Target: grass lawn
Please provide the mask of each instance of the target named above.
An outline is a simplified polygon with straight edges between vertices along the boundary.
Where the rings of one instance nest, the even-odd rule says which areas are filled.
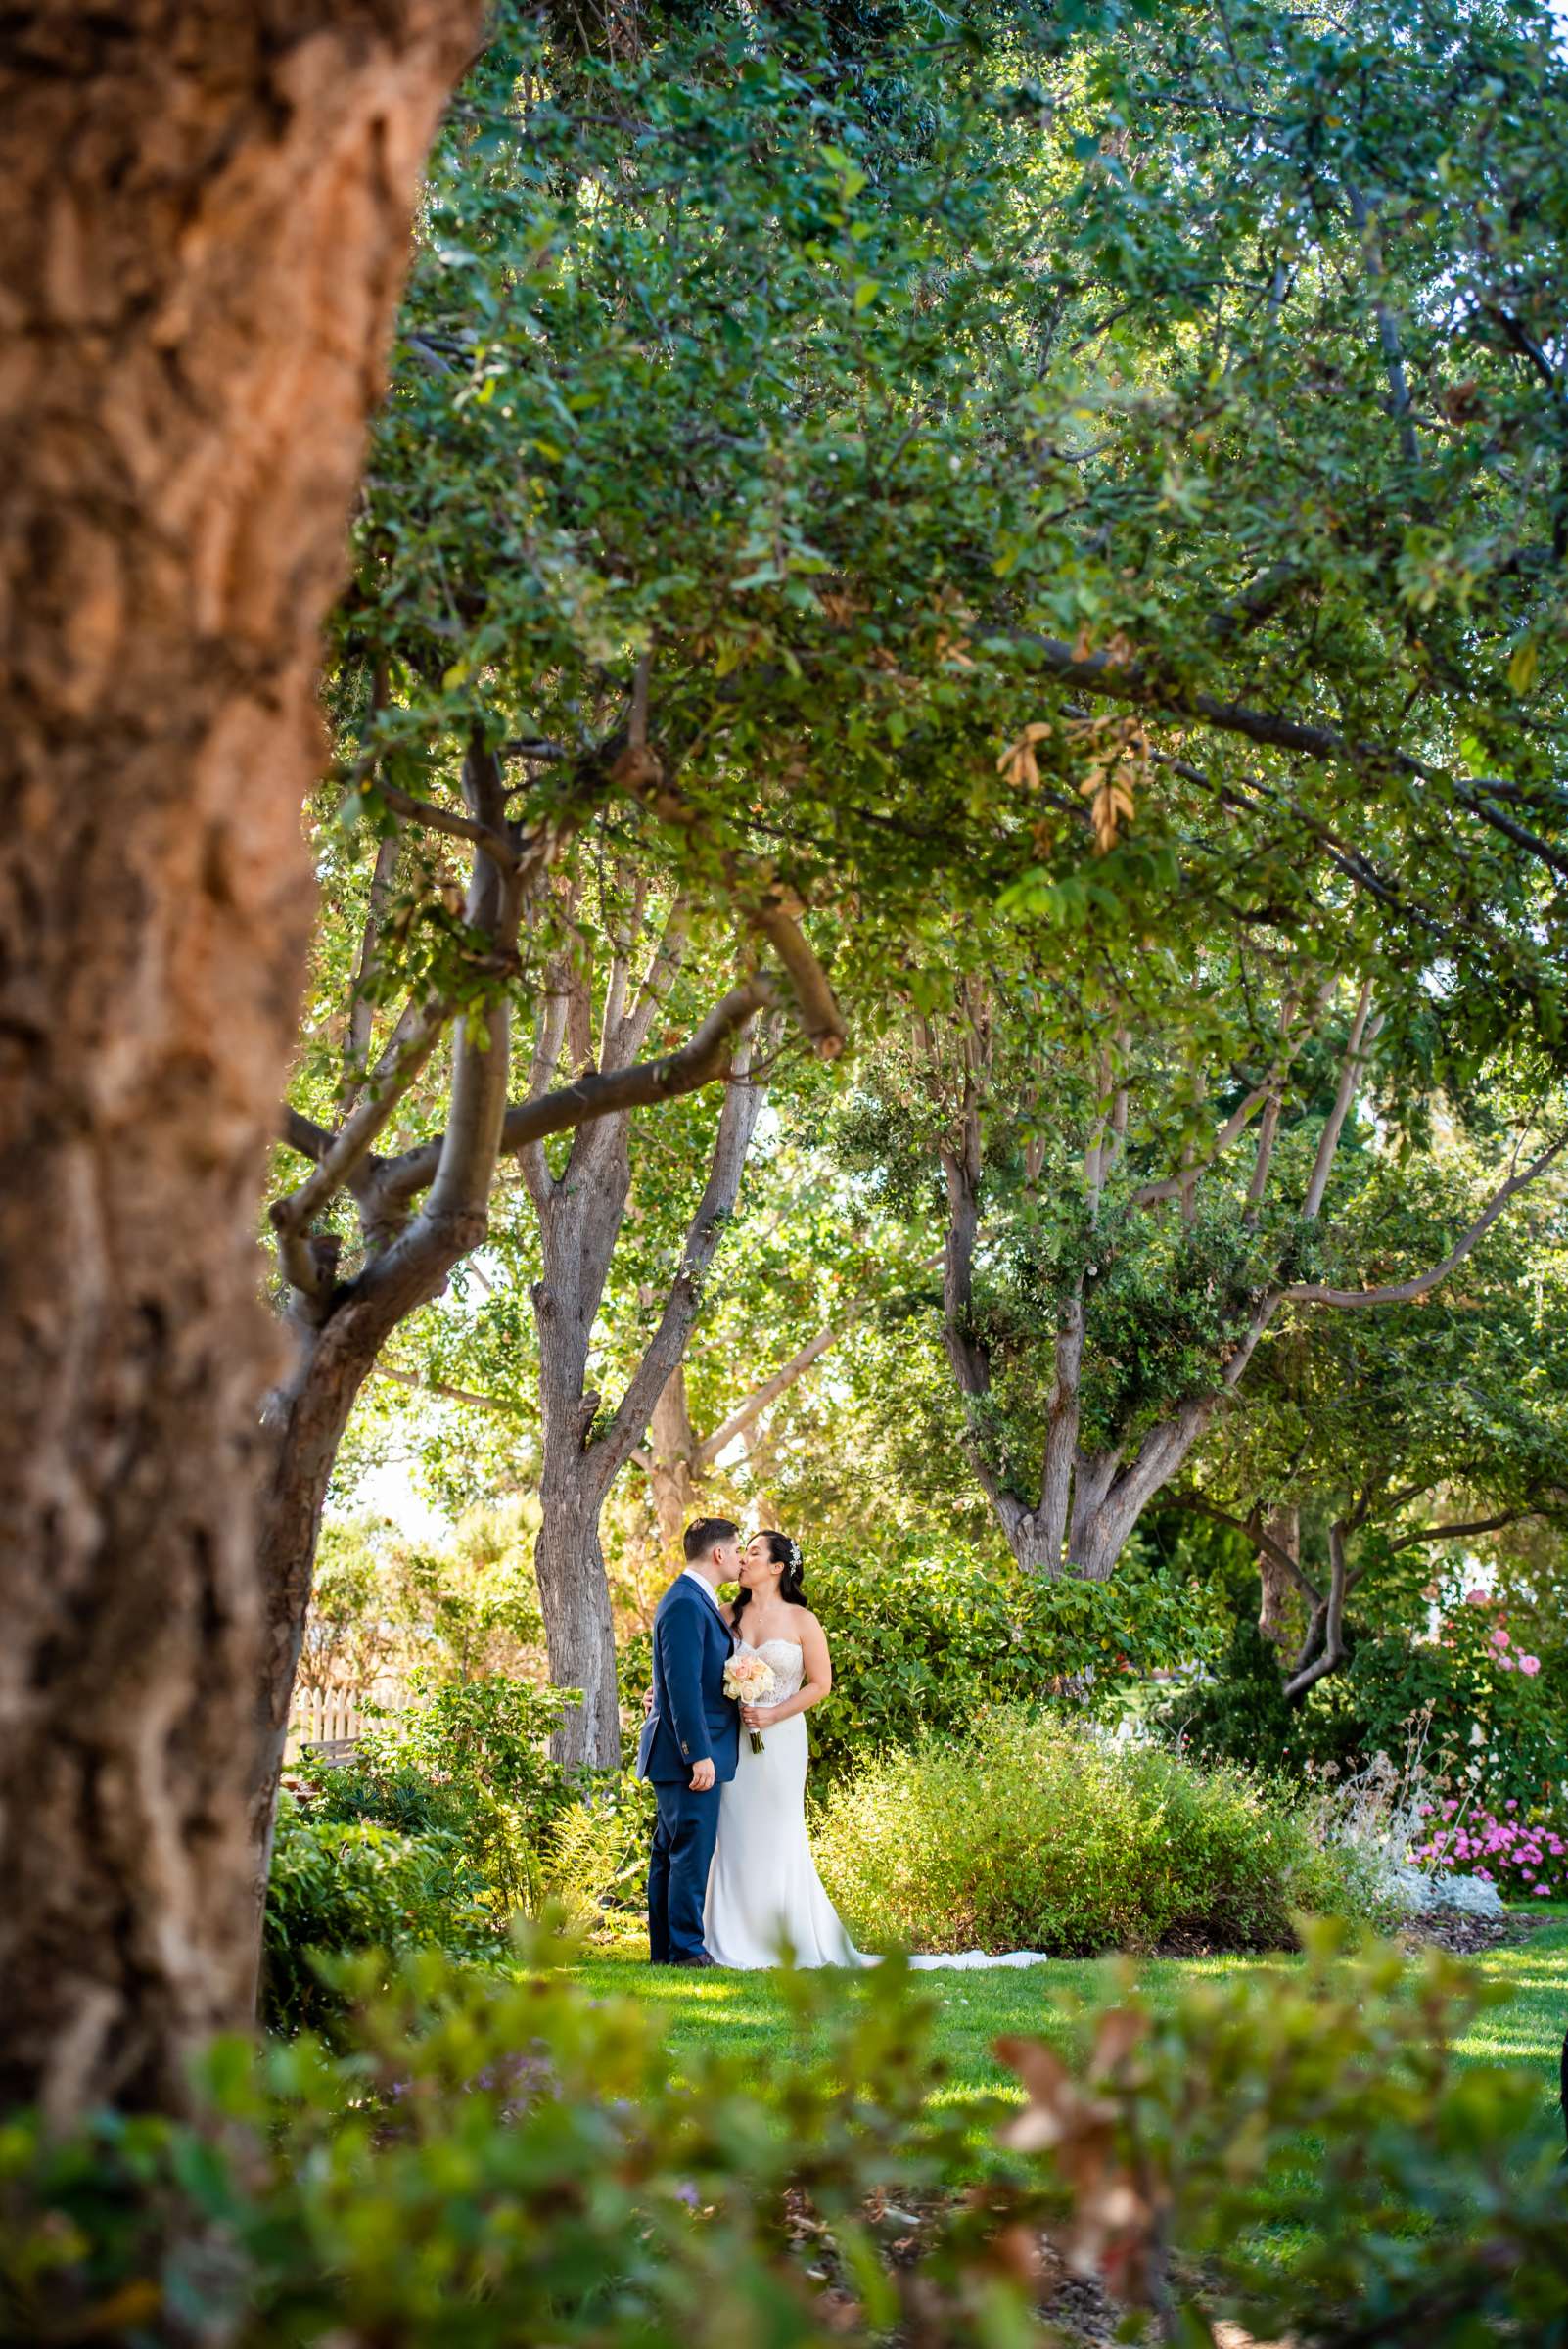
[[[998,2033],[1052,2033],[1062,2028],[1063,1993],[1093,1997],[1103,1969],[1095,1962],[1058,1960],[1031,1969],[923,1974],[918,1985],[938,2002],[937,2047],[949,2074],[945,2095],[964,2096],[983,2089],[1019,2095],[1013,2076],[995,2061],[990,2047]],[[765,2062],[787,2057],[793,2039],[775,1978],[765,1973],[656,1971],[643,1962],[635,1944],[625,1952],[592,1952],[576,1970],[595,1995],[630,1995],[654,2004],[664,2016],[671,2053],[721,2041],[726,2050]],[[1559,2054],[1568,2020],[1568,1905],[1541,1905],[1546,1917],[1529,1941],[1474,1959],[1486,1977],[1508,1986],[1509,2003],[1480,2016],[1457,2050],[1462,2060],[1527,2063],[1541,2072],[1545,2105],[1555,2096]],[[1183,1985],[1198,1977],[1297,1967],[1297,1957],[1152,1958],[1135,1961],[1136,1981],[1157,2007],[1174,2004]],[[855,1996],[851,1977],[843,1995]]]

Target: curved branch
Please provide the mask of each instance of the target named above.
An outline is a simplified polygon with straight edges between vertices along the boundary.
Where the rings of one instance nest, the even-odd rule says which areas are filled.
[[[307,1158],[319,1162],[331,1146],[332,1136],[329,1130],[303,1115],[286,1102],[280,1112],[277,1140]]]
[[[1297,1669],[1285,1681],[1282,1692],[1287,1702],[1293,1702],[1337,1669],[1346,1653],[1343,1632],[1343,1615],[1347,1587],[1347,1569],[1344,1524],[1336,1522],[1330,1526],[1328,1535],[1331,1568],[1329,1590],[1321,1608],[1322,1648],[1312,1662],[1299,1661]],[[1316,1616],[1309,1635],[1309,1645],[1317,1626]]]
[[[1388,1543],[1386,1546],[1391,1553],[1407,1547],[1439,1541],[1491,1533],[1542,1513],[1539,1507],[1523,1506],[1487,1519],[1446,1524],[1424,1528]]]
[[[1280,1302],[1316,1303],[1345,1309],[1415,1302],[1431,1292],[1469,1255],[1517,1193],[1531,1185],[1556,1160],[1568,1143],[1568,1132],[1564,1132],[1520,1173],[1512,1176],[1495,1192],[1486,1209],[1441,1264],[1406,1281],[1356,1291],[1335,1288],[1323,1283],[1293,1283],[1277,1293]]]
[[[755,976],[722,997],[684,1045],[661,1057],[606,1072],[590,1070],[572,1083],[507,1109],[502,1128],[501,1148],[509,1153],[555,1133],[574,1129],[597,1119],[674,1098],[697,1089],[728,1071],[728,1041],[755,1013],[773,1006],[776,990],[767,979]],[[392,1203],[406,1202],[430,1184],[439,1160],[440,1142],[432,1142],[389,1162],[377,1172],[378,1189]]]
[[[834,1060],[843,1052],[848,1035],[847,1025],[823,968],[799,926],[775,899],[749,901],[743,897],[738,899],[753,924],[770,943],[789,976],[805,1033],[822,1060]]]
[[[339,1131],[316,1153],[315,1171],[300,1188],[273,1202],[268,1212],[271,1222],[280,1234],[300,1234],[351,1177],[429,1059],[451,1014],[451,1003],[442,998],[427,1006],[416,1018],[411,1032],[399,1048],[386,1056],[369,1081],[374,1090],[347,1118]]]
[[[1247,1095],[1223,1126],[1216,1131],[1208,1156],[1183,1169],[1180,1174],[1141,1185],[1131,1193],[1130,1204],[1135,1208],[1162,1203],[1183,1194],[1205,1174],[1210,1171],[1239,1137],[1258,1111],[1269,1101],[1277,1078],[1272,1073],[1269,1079]]]
[[[517,850],[504,831],[483,821],[412,796],[385,779],[377,779],[373,785],[367,785],[392,810],[405,818],[482,849],[501,869],[511,871],[519,862]]]
[[[1360,1068],[1363,1044],[1371,1044],[1380,1031],[1382,1022],[1371,1018],[1371,982],[1363,980],[1337,1082],[1335,1098],[1319,1141],[1302,1211],[1303,1218],[1312,1221],[1318,1216],[1330,1177],[1343,1128],[1353,1100]]]
[[[1282,1569],[1314,1605],[1322,1604],[1322,1592],[1296,1558],[1266,1531],[1258,1514],[1245,1520],[1223,1509],[1196,1492],[1173,1495],[1171,1505],[1201,1513],[1245,1535],[1255,1547]]]

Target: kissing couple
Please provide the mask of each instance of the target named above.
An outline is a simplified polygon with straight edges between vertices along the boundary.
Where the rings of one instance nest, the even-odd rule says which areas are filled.
[[[857,1954],[820,1883],[807,1839],[805,1806],[807,1748],[805,1714],[831,1693],[832,1671],[827,1639],[806,1600],[799,1545],[777,1530],[758,1533],[742,1549],[739,1528],[724,1518],[701,1518],[683,1535],[684,1569],[660,1602],[653,1631],[653,1688],[639,1745],[638,1775],[653,1783],[658,1807],[648,1876],[649,1954],[654,1964],[756,1969],[778,1965],[787,1947],[798,1965],[857,1967],[876,1962]],[[725,1688],[749,1681],[766,1687],[766,1701],[737,1701]],[[720,1602],[719,1589],[739,1584],[733,1602]]]

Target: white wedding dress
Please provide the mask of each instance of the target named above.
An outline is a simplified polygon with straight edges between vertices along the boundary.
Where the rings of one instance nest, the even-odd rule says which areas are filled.
[[[881,1960],[856,1951],[820,1882],[806,1830],[805,1794],[808,1751],[805,1715],[797,1714],[762,1730],[763,1752],[757,1754],[743,1726],[735,1776],[721,1788],[719,1829],[706,1895],[705,1947],[719,1966],[753,1970],[780,1965],[786,1946],[800,1967],[867,1967]],[[777,1703],[796,1694],[804,1677],[804,1650],[792,1639],[765,1639],[756,1646],[738,1639],[736,1652],[760,1655],[774,1673]],[[994,1957],[977,1951],[910,1958],[914,1968],[1022,1966],[1045,1961],[1043,1954],[1020,1951]]]

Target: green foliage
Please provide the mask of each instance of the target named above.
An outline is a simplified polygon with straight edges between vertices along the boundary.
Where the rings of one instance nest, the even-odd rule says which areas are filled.
[[[301,1670],[313,1684],[369,1689],[380,1672],[416,1661],[430,1686],[445,1677],[464,1681],[493,1672],[512,1673],[543,1641],[542,1620],[529,1557],[537,1528],[537,1507],[524,1501],[494,1502],[460,1513],[448,1541],[439,1545],[408,1541],[391,1521],[368,1513],[328,1518],[321,1531],[312,1592],[310,1623]],[[432,1315],[449,1349],[455,1342],[450,1320]]]
[[[540,1854],[541,1875],[551,1901],[561,1907],[573,1923],[584,1928],[601,1922],[606,1910],[642,1911],[656,1802],[652,1786],[627,1770],[618,1777],[602,1776],[582,1799],[566,1807],[553,1820]]]
[[[1173,2013],[1159,2014],[1125,1982],[1119,2005],[1082,2016],[1074,2067],[1040,2043],[1003,2042],[1030,2090],[1031,2105],[1009,2136],[1021,2146],[1044,2146],[1058,2200],[1052,2233],[1067,2253],[1096,2264],[1145,2319],[1130,2336],[1206,2344],[1223,2315],[1257,2337],[1289,2339],[1311,2349],[1359,2349],[1371,2342],[1455,2349],[1508,2337],[1555,2347],[1568,2339],[1568,2203],[1558,2129],[1529,2076],[1500,2067],[1459,2070],[1450,2050],[1490,1996],[1465,1969],[1434,1954],[1407,1997],[1398,1955],[1373,1949],[1346,1966],[1343,1934],[1320,1924],[1308,1930],[1309,1964],[1299,1975],[1195,1983]]]
[[[410,1682],[411,1704],[395,1712],[382,1710],[360,1740],[359,1763],[372,1775],[416,1772],[456,1784],[472,1784],[515,1805],[530,1817],[548,1818],[568,1797],[564,1773],[548,1755],[547,1742],[574,1692],[542,1687],[497,1674],[464,1681],[439,1681],[417,1672]]]
[[[320,1773],[320,1804],[325,1815],[336,1819],[376,1819],[405,1831],[453,1838],[467,1856],[495,1931],[503,1931],[514,1911],[535,1905],[541,1888],[538,1849],[549,1827],[574,1801],[573,1781],[547,1751],[547,1740],[570,1694],[496,1675],[453,1682],[415,1673],[410,1706],[396,1713],[383,1709],[361,1738],[352,1763]]]
[[[1320,1849],[1302,1811],[1235,1770],[1204,1770],[1154,1745],[1113,1744],[1052,1715],[1018,1706],[988,1713],[962,1739],[933,1736],[870,1759],[830,1790],[813,1822],[813,1845],[825,1883],[862,1939],[926,1949],[1030,1947],[1069,1957],[1113,1949],[1147,1950],[1173,1938],[1224,1948],[1289,1947],[1297,1910],[1364,1916],[1371,1900],[1351,1861]]]
[[[833,1693],[808,1719],[816,1778],[837,1774],[884,1747],[908,1744],[920,1731],[959,1731],[989,1706],[1070,1694],[1080,1706],[1114,1717],[1131,1688],[1131,1678],[1209,1656],[1222,1634],[1222,1621],[1202,1590],[1134,1557],[1112,1584],[1046,1578],[950,1543],[900,1557],[840,1553],[808,1560],[808,1595],[829,1638],[836,1673]]]
[[[358,2009],[347,2050],[335,2057],[308,2037],[269,2050],[258,2064],[238,2045],[214,2050],[205,2080],[219,2125],[206,2136],[164,2123],[101,2122],[65,2147],[19,2120],[0,2139],[0,2306],[5,2339],[38,2342],[106,2337],[132,2321],[145,2341],[229,2340],[238,2349],[353,2337],[407,2349],[503,2349],[531,2340],[611,2349],[717,2349],[764,2329],[773,2349],[818,2349],[851,2320],[879,2332],[918,2296],[932,2349],[1009,2321],[1012,2338],[1031,2338],[1024,2296],[939,2243],[915,2279],[886,2258],[907,2203],[957,2182],[971,2117],[933,2098],[929,2002],[913,1998],[893,1967],[849,2008],[823,1980],[794,1984],[802,2046],[795,2061],[758,2073],[742,2053],[706,2055],[674,2077],[655,2013],[627,2000],[592,2001],[552,1969],[562,1953],[536,1948],[514,1985],[458,1972],[434,1958],[404,1959],[391,1975],[370,1956],[337,1969],[337,1990]],[[824,2280],[820,2229],[834,2246],[835,2290]]]
[[[1528,2339],[1533,2349],[1568,2342],[1568,2209],[1538,2082],[1503,2065],[1455,2064],[1452,2050],[1489,1999],[1473,1973],[1435,1954],[1410,1973],[1393,1952],[1344,1950],[1315,1928],[1302,1971],[1205,1975],[1168,2010],[1151,2009],[1123,1979],[1106,1999],[1048,2020],[1049,2040],[1004,2042],[1028,2100],[953,2096],[931,2050],[932,2004],[894,1964],[844,1995],[826,1976],[785,1978],[797,2043],[761,2066],[750,2052],[693,2049],[676,2071],[655,2007],[589,1996],[557,1970],[565,1952],[535,1940],[513,1983],[406,1958],[390,1970],[369,1955],[337,1969],[337,1989],[354,2012],[342,2052],[306,2035],[259,2053],[221,2042],[205,2060],[195,2123],[99,2115],[69,2137],[21,2112],[0,2129],[0,2340],[64,2348],[123,2340],[137,2349],[300,2349],[326,2338],[375,2341],[386,2349],[727,2349],[738,2338],[777,2349],[918,2338],[924,2349],[1048,2349],[1034,2260],[1020,2256],[1041,2230],[1129,2305],[1128,2337],[1146,2338],[1138,2314],[1162,2308],[1163,2337],[1201,2342],[1222,2318],[1308,2349],[1420,2339],[1430,2349]],[[985,2134],[1004,2120],[1005,2153],[982,2149]]]
[[[1260,1635],[1255,1619],[1256,1601],[1252,1612],[1240,1615],[1212,1672],[1185,1683],[1153,1710],[1151,1718],[1164,1736],[1204,1762],[1229,1761],[1267,1771],[1304,1774],[1309,1765],[1354,1766],[1368,1758],[1382,1738],[1367,1743],[1368,1727],[1351,1706],[1347,1676],[1322,1684],[1298,1706],[1284,1698],[1279,1650]]]
[[[1464,1572],[1450,1570],[1441,1586],[1420,1583],[1407,1609],[1399,1607],[1400,1578],[1391,1575],[1368,1594],[1389,1608],[1383,1624],[1351,1628],[1347,1660],[1341,1671],[1293,1704],[1283,1695],[1280,1652],[1260,1635],[1250,1613],[1237,1617],[1230,1640],[1211,1672],[1183,1686],[1152,1712],[1163,1734],[1202,1756],[1293,1774],[1365,1766],[1376,1753],[1401,1754],[1415,1723],[1424,1723],[1423,1760],[1435,1787],[1457,1793],[1479,1783],[1499,1806],[1510,1795],[1538,1800],[1562,1781],[1565,1717],[1563,1651],[1549,1647],[1544,1656],[1497,1642],[1496,1633],[1506,1630],[1506,1608],[1466,1597]],[[1520,1669],[1516,1651],[1535,1669]]]
[[[401,1831],[370,1817],[334,1819],[284,1790],[279,1804],[262,1936],[262,2009],[268,2025],[283,2032],[327,2024],[340,2012],[341,1997],[324,1979],[317,1960],[326,1956],[357,1948],[439,1947],[456,1954],[496,1954],[495,1922],[485,1900],[486,1887],[461,1835],[427,1819],[416,1832]]]

